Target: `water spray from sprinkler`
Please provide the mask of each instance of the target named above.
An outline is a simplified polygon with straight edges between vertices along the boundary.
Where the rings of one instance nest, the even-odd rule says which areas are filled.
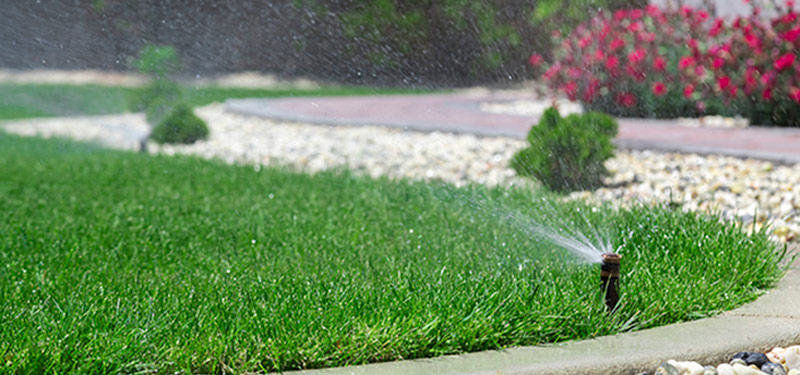
[[[601,253],[602,264],[601,262],[601,277],[602,287],[605,293],[605,303],[610,313],[615,311],[619,298],[618,285],[619,287],[620,263],[622,256],[616,253]]]

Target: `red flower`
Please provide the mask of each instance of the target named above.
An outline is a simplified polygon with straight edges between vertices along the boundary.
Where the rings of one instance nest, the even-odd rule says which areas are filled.
[[[627,107],[631,107],[635,105],[636,103],[636,98],[633,94],[629,93],[622,93],[618,95],[617,96],[617,102],[623,106]]]
[[[790,89],[789,97],[793,100],[798,103],[800,103],[800,88],[792,86]]]
[[[620,21],[626,18],[628,14],[629,13],[625,10],[618,10],[614,12],[613,17],[615,21]]]
[[[765,100],[771,100],[772,98],[772,89],[770,88],[766,88],[762,93],[762,98]]]
[[[682,6],[680,10],[681,13],[683,17],[689,17],[692,13],[692,8],[688,6]]]
[[[714,69],[720,69],[725,64],[725,60],[722,58],[718,57],[713,61],[713,65]]]
[[[788,52],[782,56],[777,59],[774,63],[774,68],[779,71],[781,71],[788,67],[792,66],[795,60],[795,56],[793,52]]]
[[[579,46],[580,48],[584,48],[588,47],[591,44],[592,40],[590,36],[589,38],[588,36],[584,38],[583,37],[580,41],[579,39]]]
[[[695,61],[693,57],[689,56],[685,56],[680,58],[679,63],[679,68],[681,69],[685,69],[695,64]]]
[[[699,10],[696,15],[698,18],[700,22],[702,22],[706,21],[709,17],[709,13],[703,10]]]
[[[731,82],[730,78],[726,76],[723,76],[719,78],[718,77],[717,81],[719,88],[723,91],[730,86]]]
[[[666,85],[662,82],[658,81],[653,84],[652,89],[653,94],[657,96],[662,96],[666,94],[667,93],[667,89]]]
[[[691,38],[690,38],[687,43],[688,45],[691,49],[696,51],[698,48],[698,43],[695,39]]]
[[[640,9],[634,9],[630,11],[629,15],[631,19],[636,20],[637,20],[643,17],[643,11]]]
[[[733,97],[737,96],[738,88],[736,85],[730,85],[728,91],[729,95]]]
[[[619,59],[615,56],[609,56],[606,60],[605,65],[606,69],[610,71],[612,71],[617,67],[619,63]]]
[[[660,56],[658,56],[653,59],[653,68],[657,71],[664,71],[666,68],[666,62],[664,58]]]
[[[691,97],[694,92],[694,85],[690,84],[686,86],[683,91],[683,94],[686,99],[690,99]]]
[[[574,67],[568,69],[568,77],[572,79],[577,79],[581,78],[582,74],[582,70]]]
[[[540,54],[532,54],[529,59],[529,64],[534,67],[538,67],[539,65],[543,63],[544,59],[543,58]]]

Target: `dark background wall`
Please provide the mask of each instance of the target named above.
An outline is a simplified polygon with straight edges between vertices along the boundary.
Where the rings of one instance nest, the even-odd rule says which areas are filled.
[[[298,5],[298,1],[149,0],[0,0],[0,67],[16,69],[86,69],[129,70],[129,63],[147,43],[172,45],[179,51],[187,75],[202,75],[251,70],[278,74],[286,77],[303,76],[326,81],[380,85],[441,87],[460,86],[479,83],[503,83],[531,77],[526,66],[526,58],[542,39],[534,29],[521,27],[521,44],[514,51],[501,45],[492,47],[504,52],[505,60],[498,66],[484,67],[476,61],[487,51],[468,29],[459,29],[442,19],[432,22],[433,33],[410,52],[400,52],[390,44],[370,43],[344,35],[339,14],[353,3],[349,1],[328,1],[322,11]],[[530,5],[530,1],[498,1],[497,17],[509,20],[512,25],[521,8]],[[435,5],[426,7],[426,17],[437,17]],[[375,64],[376,52],[391,62]]]

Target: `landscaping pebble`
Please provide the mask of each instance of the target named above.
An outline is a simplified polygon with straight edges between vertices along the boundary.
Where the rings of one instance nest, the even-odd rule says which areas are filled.
[[[736,353],[730,362],[720,364],[716,367],[710,366],[703,366],[696,362],[670,360],[661,364],[655,371],[655,375],[777,375],[800,375],[800,345],[786,348],[776,347],[766,354],[757,352],[744,352]]]
[[[448,182],[457,185],[472,183],[508,186],[530,184],[529,180],[518,178],[508,166],[512,155],[526,145],[525,141],[502,137],[480,137],[467,134],[425,133],[375,126],[325,126],[284,122],[229,113],[220,103],[196,109],[197,115],[208,122],[211,133],[210,140],[189,145],[173,146],[148,145],[148,151],[170,154],[185,153],[220,159],[226,162],[255,165],[279,165],[312,173],[333,168],[347,168],[366,175]],[[621,150],[605,164],[613,174],[606,182],[608,186],[593,192],[572,193],[569,198],[611,202],[615,204],[670,202],[685,210],[719,212],[729,218],[740,218],[748,228],[759,229],[771,220],[773,234],[782,241],[792,241],[800,238],[800,165],[776,165],[770,162],[721,156]],[[113,116],[26,120],[4,123],[7,131],[24,135],[65,136],[83,140],[95,140],[113,147],[135,150],[139,148],[138,140],[147,133],[148,125],[139,113]]]

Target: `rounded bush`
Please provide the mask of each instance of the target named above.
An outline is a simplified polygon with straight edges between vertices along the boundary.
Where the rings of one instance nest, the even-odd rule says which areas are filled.
[[[603,162],[613,156],[614,146],[611,140],[616,135],[618,126],[615,120],[609,116],[599,113],[589,113],[581,115],[572,115],[562,118],[556,109],[551,107],[544,114],[537,126],[532,127],[528,135],[530,146],[515,154],[510,164],[519,176],[533,176],[551,190],[561,192],[590,189],[602,186],[602,179],[609,174]]]
[[[207,138],[209,134],[209,130],[205,122],[194,114],[191,108],[184,104],[180,104],[173,109],[171,113],[154,127],[149,138],[158,143],[179,143],[190,144]]]

